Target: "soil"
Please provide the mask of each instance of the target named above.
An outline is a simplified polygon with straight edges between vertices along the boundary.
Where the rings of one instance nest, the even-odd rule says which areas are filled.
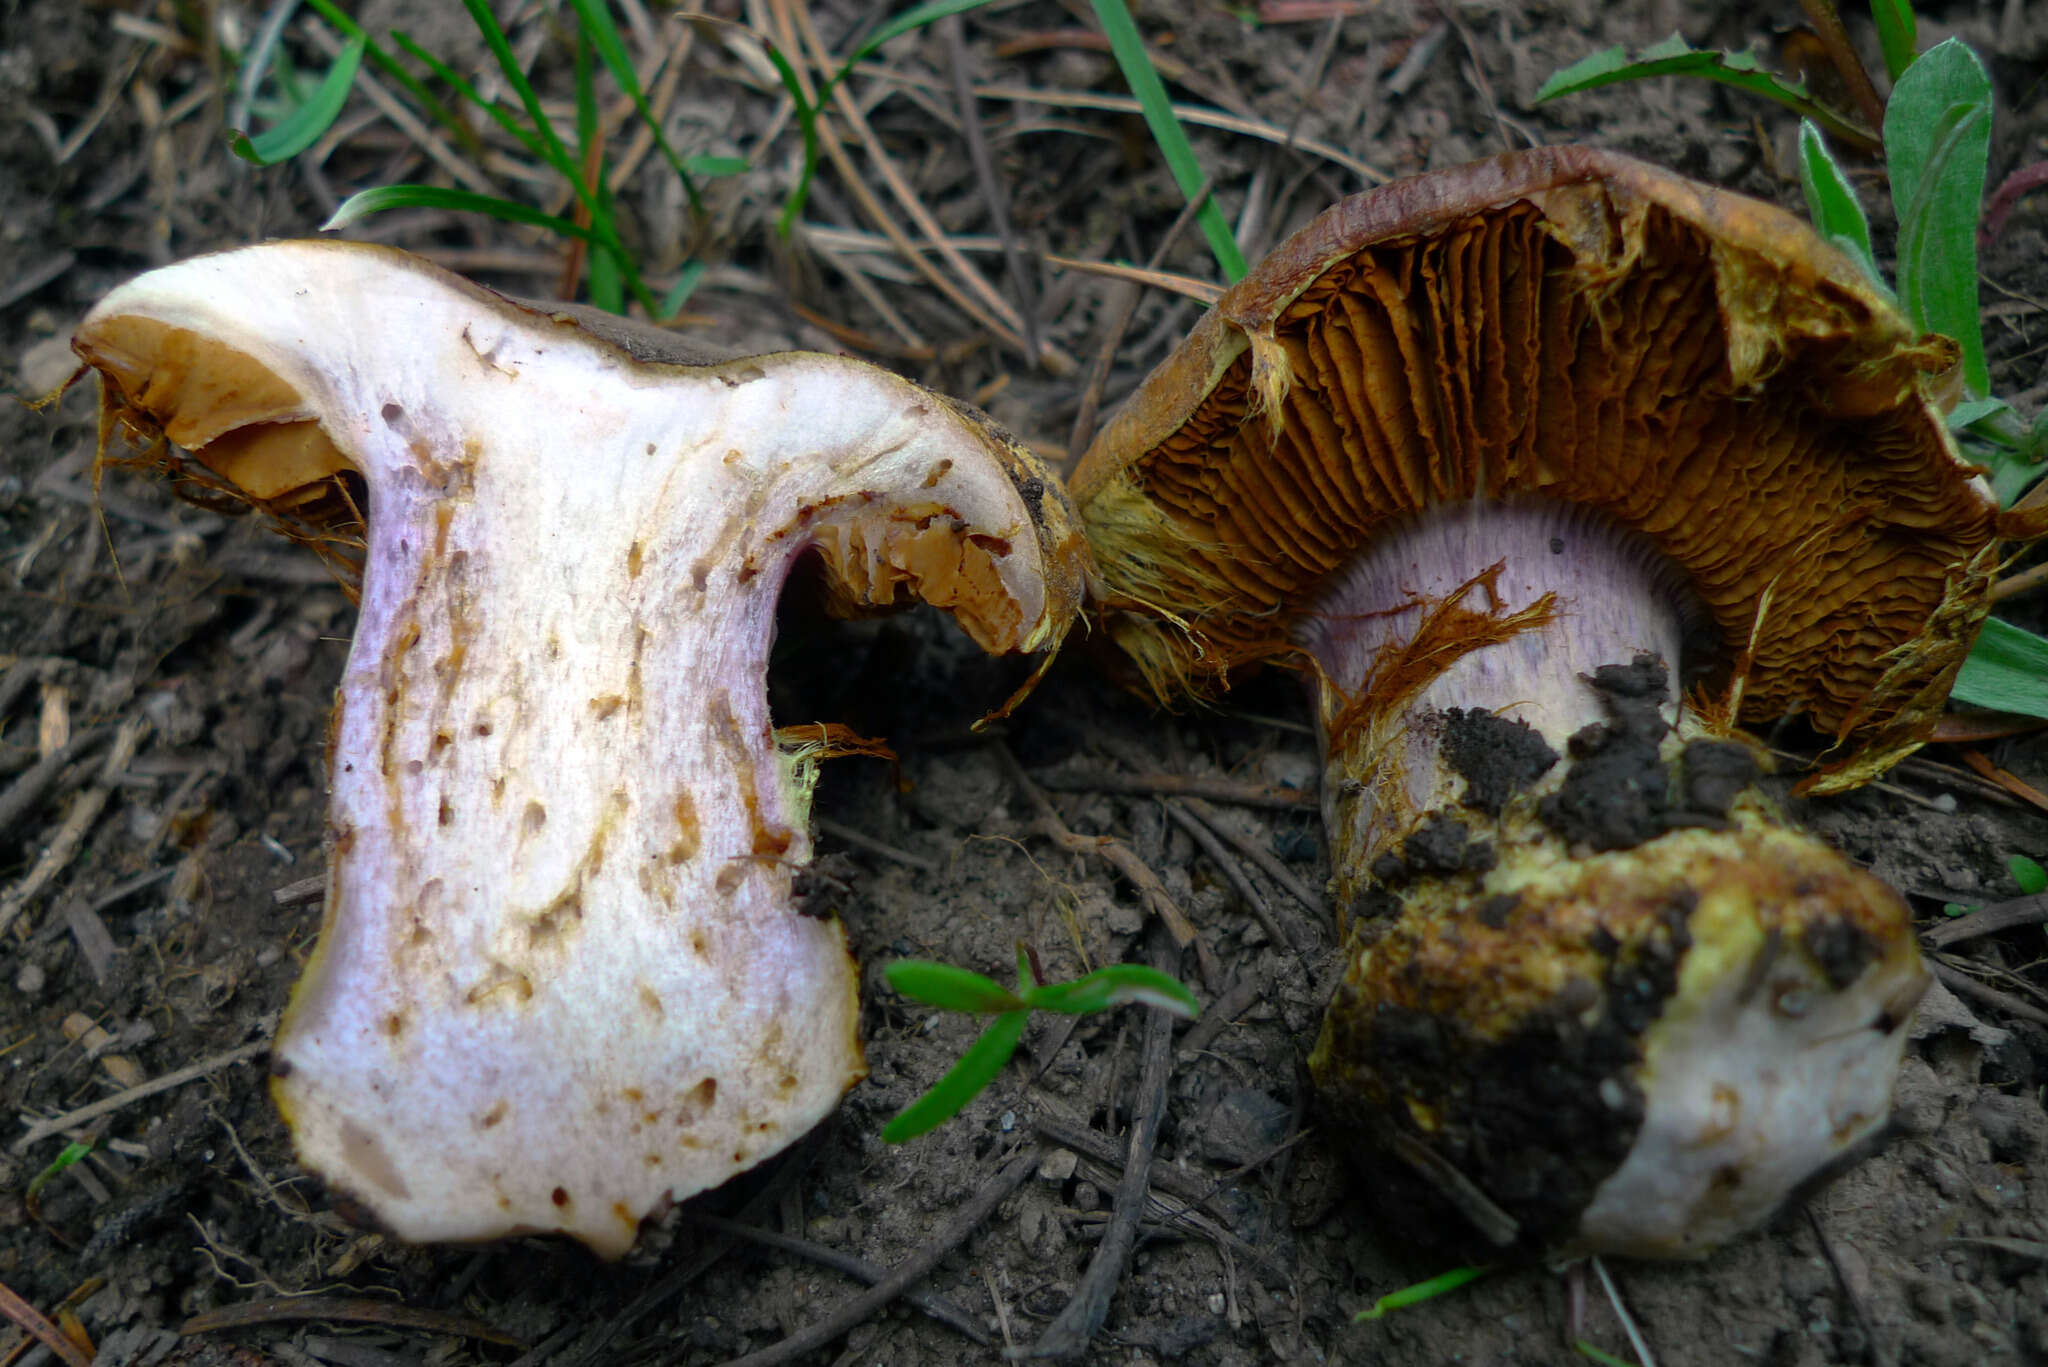
[[[869,1079],[790,1155],[659,1220],[619,1265],[542,1238],[478,1248],[406,1248],[357,1225],[295,1161],[266,1091],[262,1051],[317,933],[326,723],[354,609],[323,566],[239,516],[180,504],[134,476],[94,474],[95,407],[86,385],[46,408],[0,407],[0,795],[55,776],[0,825],[0,889],[58,865],[0,942],[0,1112],[26,1126],[200,1064],[202,1075],[65,1129],[97,1147],[37,1187],[65,1138],[0,1145],[0,1283],[77,1330],[108,1364],[716,1363],[773,1345],[857,1294],[856,1282],[797,1253],[736,1241],[698,1216],[719,1213],[889,1268],[933,1241],[1026,1143],[1043,1145],[1036,1167],[919,1285],[957,1305],[983,1346],[900,1301],[792,1361],[915,1364],[988,1361],[1038,1340],[1081,1284],[1114,1200],[1154,1029],[1140,1010],[1032,1024],[1017,1062],[959,1118],[913,1144],[884,1145],[878,1130],[968,1045],[976,1024],[896,998],[879,975],[890,958],[925,956],[1004,975],[1021,937],[1056,979],[1102,963],[1163,956],[1141,895],[1101,862],[1056,847],[976,719],[1019,683],[1026,665],[985,659],[931,615],[788,632],[771,695],[780,720],[836,719],[891,742],[901,761],[837,760],[820,790],[821,850],[808,905],[843,918],[862,962]],[[2048,1362],[2048,943],[2038,922],[1946,946],[1952,982],[1924,1007],[1885,1147],[1758,1232],[1700,1263],[1513,1268],[1377,1321],[1352,1322],[1382,1295],[1447,1270],[1380,1215],[1306,1087],[1304,1065],[1332,979],[1333,922],[1251,864],[1226,870],[1158,800],[1084,778],[1124,770],[1234,781],[1267,805],[1215,804],[1216,822],[1322,887],[1316,751],[1293,679],[1249,679],[1218,712],[1164,717],[1118,689],[1099,658],[1074,649],[997,738],[1046,786],[1072,832],[1120,837],[1197,926],[1204,951],[1179,965],[1210,1011],[1168,1050],[1149,1216],[1082,1362],[1568,1363],[1573,1339],[1661,1365]],[[1048,265],[1045,256],[1128,259],[1213,279],[1199,232],[1170,233],[1182,201],[1134,117],[1082,108],[982,99],[990,162],[1023,249],[1014,272],[993,248],[971,260],[1076,368],[1031,366],[893,256],[829,165],[793,238],[773,232],[800,143],[728,29],[698,35],[668,117],[685,150],[754,158],[756,170],[708,182],[690,330],[723,349],[852,349],[984,406],[1037,447],[1062,452],[1085,408],[1089,365],[1129,309],[1101,399],[1112,406],[1195,320],[1186,299]],[[107,288],[153,265],[267,236],[309,233],[350,190],[437,174],[418,144],[357,95],[335,134],[294,164],[258,172],[224,150],[222,73],[205,22],[239,48],[265,19],[259,7],[0,2],[0,372],[23,398],[47,394],[69,374],[68,333]],[[1798,5],[1297,2],[1137,6],[1181,99],[1233,108],[1401,175],[1533,142],[1595,141],[1796,208],[1794,121],[1777,108],[1708,84],[1660,81],[1534,106],[1544,76],[1599,47],[1665,37],[1773,54]],[[951,91],[956,65],[983,84],[1122,93],[1085,5],[1023,2],[895,40],[852,86],[900,171],[947,232],[994,241]],[[2010,855],[2048,856],[2048,821],[1967,766],[2048,788],[2048,741],[2030,735],[1937,748],[1882,786],[1793,809],[1941,926],[1944,907],[2016,897]],[[2048,9],[2016,3],[1923,6],[1922,45],[1957,33],[1987,59],[1999,97],[1991,177],[2048,156]],[[1206,128],[1194,143],[1251,257],[1362,180],[1328,158]],[[1983,260],[1994,388],[2030,413],[2047,398],[2048,224],[2040,198],[2023,205]],[[550,292],[562,253],[524,228],[409,210],[359,227],[521,294]],[[619,194],[657,277],[678,264],[691,218],[657,156]],[[509,25],[545,92],[568,98],[567,13],[525,4]],[[454,10],[402,14],[424,45],[471,72],[489,60]],[[821,0],[814,20],[835,52],[869,7]],[[283,41],[301,71],[328,61],[301,17]],[[0,1363],[53,1360],[0,1325]],[[179,1335],[193,1315],[240,1309],[242,1324]],[[1609,1277],[1644,1341],[1632,1345],[1604,1288]],[[116,782],[99,785],[110,746],[133,746]],[[1874,166],[1850,163],[1869,204],[1883,198]],[[371,3],[364,22],[381,33],[402,7]],[[854,167],[883,196],[874,161],[856,149]],[[2038,598],[2009,609],[2038,630]]]

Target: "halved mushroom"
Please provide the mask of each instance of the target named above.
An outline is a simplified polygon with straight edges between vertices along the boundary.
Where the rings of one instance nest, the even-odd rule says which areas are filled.
[[[814,551],[842,604],[881,608],[912,594],[947,610],[990,652],[1056,649],[1077,606],[1087,560],[1065,496],[1032,457],[976,412],[860,361],[799,352],[704,363],[655,330],[513,303],[399,251],[316,240],[273,244],[190,260],[123,285],[86,318],[75,346],[102,374],[107,414],[191,450],[184,472],[278,512],[321,541],[368,491],[360,618],[332,728],[326,924],[275,1041],[273,1089],[303,1160],[408,1240],[480,1239],[521,1231],[565,1231],[607,1256],[629,1248],[643,1215],[763,1161],[811,1127],[862,1074],[854,968],[840,926],[794,909],[790,878],[812,853],[806,824],[815,757],[777,746],[764,691],[778,595],[794,560]]]
[[[1851,749],[1821,787],[1860,782],[1918,743],[1982,619],[1999,518],[1987,487],[1956,455],[1937,400],[1954,346],[1915,334],[1854,265],[1787,214],[1608,153],[1570,148],[1531,151],[1391,185],[1337,204],[1223,297],[1096,440],[1070,484],[1099,561],[1109,627],[1162,699],[1221,691],[1239,666],[1278,660],[1305,672],[1328,749],[1323,798],[1340,909],[1352,921],[1344,973],[1311,1065],[1333,1111],[1372,1137],[1387,1189],[1464,1213],[1494,1248],[1694,1256],[1761,1220],[1804,1180],[1878,1131],[1923,974],[1902,900],[1822,843],[1793,829],[1753,783],[1767,760],[1734,726],[1802,712]]]

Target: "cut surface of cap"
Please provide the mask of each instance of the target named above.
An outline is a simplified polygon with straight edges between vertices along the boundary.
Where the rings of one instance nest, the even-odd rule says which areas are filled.
[[[831,596],[854,609],[920,598],[946,609],[991,652],[1056,648],[1075,610],[1087,564],[1065,497],[1030,456],[974,411],[851,358],[792,353],[688,365],[665,335],[513,303],[399,252],[354,244],[293,241],[203,257],[143,276],[112,294],[82,324],[76,346],[103,373],[110,412],[192,451],[183,473],[256,501],[361,566],[361,614],[333,720],[326,924],[275,1040],[273,1089],[304,1161],[408,1240],[462,1240],[560,1230],[611,1256],[631,1246],[644,1215],[763,1161],[813,1126],[862,1075],[855,969],[840,925],[793,908],[791,874],[809,858],[810,757],[778,746],[764,691],[776,600],[793,561],[808,550],[823,560]]]
[[[1338,203],[1236,284],[1098,436],[1070,482],[1097,550],[1114,632],[1163,698],[1224,687],[1232,667],[1293,653],[1301,615],[1374,533],[1434,506],[1531,496],[1587,509],[1649,540],[1687,576],[1719,644],[1705,681],[1726,686],[1741,662],[1743,718],[1808,713],[1823,730],[1913,730],[1933,716],[1982,616],[1997,510],[1987,487],[1957,455],[1935,398],[1955,357],[1946,339],[1917,336],[1853,263],[1789,214],[1604,151],[1562,147],[1524,152],[1387,186]]]

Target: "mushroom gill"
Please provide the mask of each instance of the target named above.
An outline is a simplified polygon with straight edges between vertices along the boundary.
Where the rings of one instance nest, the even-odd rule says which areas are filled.
[[[1937,400],[1954,346],[1915,334],[1853,264],[1785,213],[1605,152],[1541,149],[1400,182],[1340,203],[1294,236],[1226,295],[1099,436],[1070,481],[1100,567],[1106,625],[1163,701],[1227,689],[1232,671],[1271,660],[1303,670],[1327,747],[1323,802],[1340,913],[1350,924],[1344,974],[1310,1065],[1332,1110],[1368,1137],[1384,1200],[1462,1217],[1481,1249],[1695,1256],[1758,1223],[1798,1185],[1877,1133],[1923,974],[1901,899],[1787,820],[1755,784],[1768,760],[1735,726],[1803,712],[1844,747],[1824,786],[1866,780],[1924,736],[1983,614],[1999,519],[1987,489],[1952,447]]]
[[[611,1257],[630,1247],[643,1216],[766,1159],[809,1129],[862,1074],[854,967],[840,926],[793,908],[791,874],[809,859],[810,758],[777,748],[764,692],[777,596],[795,558],[814,550],[845,606],[879,608],[917,595],[945,609],[988,651],[1053,651],[1071,623],[1087,561],[1068,503],[1033,458],[974,411],[857,360],[798,352],[707,362],[651,328],[516,304],[394,250],[321,241],[270,244],[182,262],[123,285],[87,316],[74,345],[101,373],[107,415],[158,441],[154,459],[187,479],[267,508],[346,564],[360,562],[360,616],[333,721],[325,925],[275,1040],[273,1089],[303,1161],[412,1241],[560,1230]]]

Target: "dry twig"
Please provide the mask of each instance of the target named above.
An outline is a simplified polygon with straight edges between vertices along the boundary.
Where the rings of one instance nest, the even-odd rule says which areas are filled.
[[[743,1240],[794,1254],[872,1285],[887,1279],[889,1271],[850,1254],[759,1226],[692,1211],[689,1219],[712,1230]],[[905,1293],[904,1301],[983,1347],[991,1341],[986,1331],[966,1312],[948,1298],[929,1291],[912,1290]]]
[[[1156,1010],[1147,1019],[1143,1058],[1123,1172],[1115,1197],[1111,1222],[1068,1304],[1024,1355],[1035,1359],[1065,1359],[1083,1352],[1107,1315],[1116,1286],[1121,1282],[1135,1247],[1139,1221],[1147,1206],[1153,1153],[1165,1109],[1167,1084],[1172,1072],[1172,1018]],[[1154,967],[1170,974],[1177,966],[1178,952],[1155,948]]]
[[[928,1274],[948,1252],[971,1236],[1003,1201],[1035,1170],[1043,1155],[1037,1145],[1029,1145],[1010,1159],[936,1237],[890,1272],[888,1278],[809,1327],[764,1350],[729,1361],[723,1367],[778,1367],[834,1340],[904,1294],[908,1288]]]
[[[25,1153],[34,1143],[122,1109],[135,1102],[178,1087],[267,1051],[271,1046],[269,1041],[263,1040],[244,1045],[55,1117],[30,1124],[26,1133],[11,1144],[11,1151],[17,1154]]]

